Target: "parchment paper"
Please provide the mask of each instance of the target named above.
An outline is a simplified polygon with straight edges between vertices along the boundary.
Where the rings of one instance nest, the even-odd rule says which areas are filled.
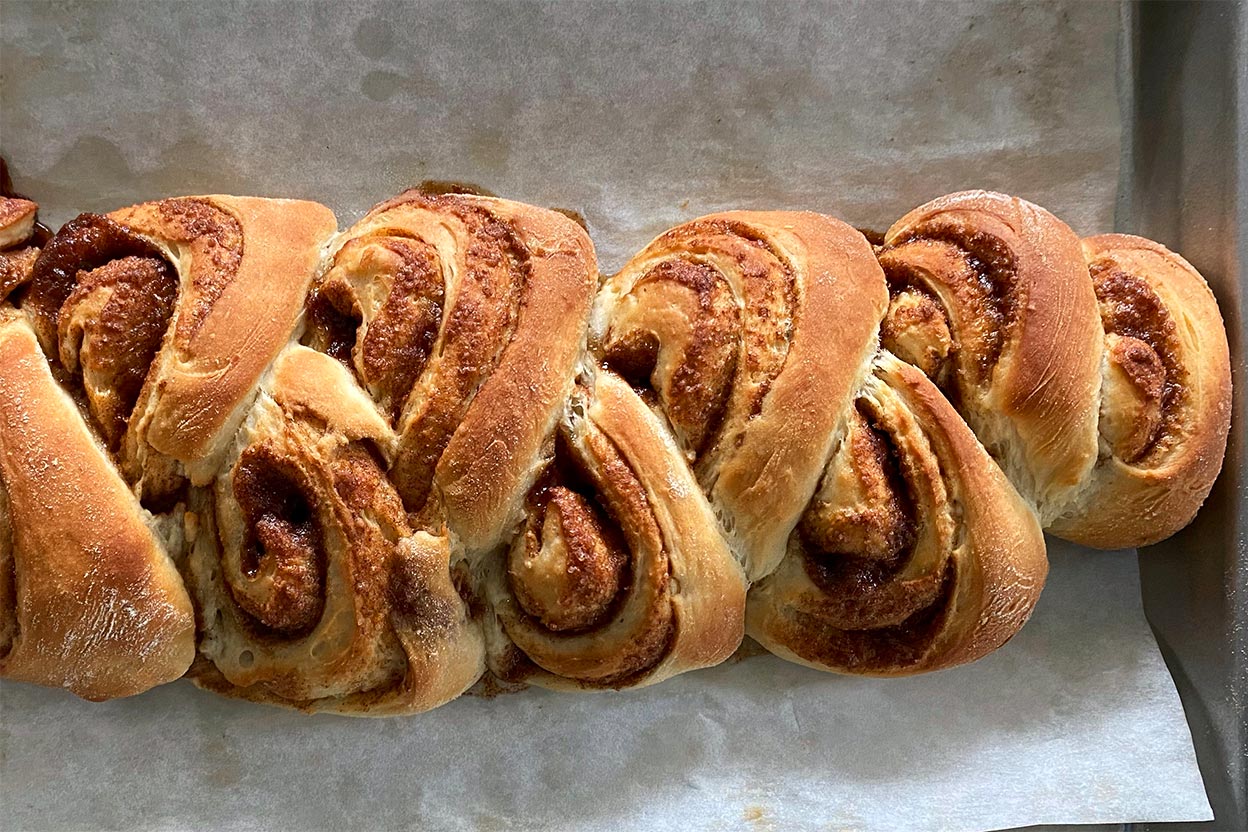
[[[126,4],[6,3],[0,6],[0,145],[19,188],[40,201],[54,226],[76,214],[179,193],[229,192],[316,198],[336,209],[344,226],[381,198],[426,178],[475,182],[508,197],[581,211],[609,271],[665,226],[727,207],[805,207],[880,229],[925,198],[969,186],[1004,189],[1044,204],[1083,233],[1112,229],[1120,135],[1114,66],[1119,9],[1113,4],[626,5]],[[91,706],[59,691],[0,683],[0,813],[4,827],[560,829],[987,829],[1033,823],[1106,823],[1210,817],[1177,695],[1141,611],[1133,553],[1089,553],[1055,543],[1051,579],[1032,622],[1005,648],[975,665],[916,679],[881,681],[830,676],[759,655],[632,693],[577,696],[530,691],[493,698],[466,697],[428,715],[380,722],[305,716],[216,698],[181,682],[131,700]]]

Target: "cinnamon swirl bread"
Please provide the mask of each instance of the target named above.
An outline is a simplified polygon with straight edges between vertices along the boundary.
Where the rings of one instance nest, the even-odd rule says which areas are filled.
[[[495,197],[443,191],[405,191],[339,234],[329,210],[310,202],[217,196],[171,199],[72,220],[48,241],[31,241],[36,206],[17,198],[0,201],[0,675],[58,686],[95,699],[128,695],[184,675],[222,694],[311,710],[380,716],[426,710],[457,696],[487,672],[506,680],[580,691],[640,686],[723,661],[748,633],[779,656],[825,670],[892,677],[945,668],[979,658],[1009,640],[1036,606],[1047,570],[1042,529],[1100,548],[1139,546],[1171,534],[1192,519],[1219,472],[1229,421],[1229,352],[1215,300],[1195,268],[1159,244],[1119,234],[1080,239],[1053,214],[1017,198],[977,191],[945,196],[906,215],[875,245],[841,221],[810,212],[729,211],[669,229],[601,282],[590,237],[564,214]]]

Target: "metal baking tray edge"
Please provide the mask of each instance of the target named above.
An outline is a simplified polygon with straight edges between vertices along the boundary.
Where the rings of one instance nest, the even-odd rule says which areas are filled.
[[[1248,10],[1243,3],[1132,2],[1124,4],[1121,99],[1125,132],[1117,223],[1119,229],[1154,238],[1185,254],[1207,278],[1220,304],[1230,339],[1234,393],[1230,443],[1222,474],[1196,521],[1180,535],[1139,552],[1144,606],[1183,702],[1215,820],[1211,823],[1137,824],[1132,828],[1154,832],[1185,830],[1248,830],[1248,500],[1248,437],[1244,436],[1248,406],[1244,324],[1248,317],[1248,146]]]

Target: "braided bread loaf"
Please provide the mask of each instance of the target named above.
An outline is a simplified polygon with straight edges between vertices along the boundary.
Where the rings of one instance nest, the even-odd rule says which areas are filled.
[[[1023,201],[980,192],[948,196],[906,215],[876,247],[843,222],[806,212],[727,212],[668,230],[600,286],[592,244],[582,228],[560,213],[487,196],[410,191],[379,205],[343,234],[315,203],[213,196],[167,200],[71,221],[41,251],[25,246],[35,206],[17,199],[0,202],[0,451],[0,676],[65,686],[89,698],[124,696],[184,675],[223,694],[316,710],[377,715],[423,711],[459,695],[483,675],[571,690],[639,686],[725,660],[747,632],[779,656],[828,670],[891,676],[948,667],[983,656],[1017,632],[1036,603],[1047,571],[1041,527],[1094,546],[1133,546],[1166,536],[1190,520],[1217,476],[1229,421],[1229,357],[1216,305],[1198,273],[1162,246],[1117,234],[1080,241],[1057,218]]]

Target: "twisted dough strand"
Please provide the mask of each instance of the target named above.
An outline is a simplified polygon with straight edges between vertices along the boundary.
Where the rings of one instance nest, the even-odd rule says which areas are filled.
[[[553,688],[602,688],[651,684],[686,670],[717,664],[732,654],[742,639],[746,584],[743,572],[719,533],[715,518],[677,448],[658,418],[625,383],[607,370],[598,374],[592,391],[578,390],[560,434],[560,443],[544,479],[530,499],[528,522],[508,554],[506,575],[500,560],[493,560],[485,575],[487,597],[496,613],[494,672],[506,679],[524,679]],[[570,608],[594,599],[589,620],[561,621]],[[575,581],[588,572],[588,587]]]
[[[847,431],[780,567],[751,588],[747,622],[748,632],[772,652],[815,667],[872,675],[901,675],[945,668],[976,659],[999,647],[1023,625],[1037,601],[1047,570],[1042,534],[1033,514],[938,391],[918,371],[882,351],[873,363],[873,374],[861,390]],[[862,493],[862,483],[873,485],[883,494]],[[880,518],[881,504],[895,507]]]
[[[982,441],[1005,466],[1015,484],[1043,513],[1051,505],[1060,504],[1088,473],[1096,459],[1096,402],[1099,389],[1096,314],[1092,287],[1084,274],[1078,238],[1063,222],[1037,206],[1001,194],[973,193],[949,195],[912,211],[888,230],[880,257],[893,296],[884,329],[884,346],[922,367],[945,386]],[[932,319],[912,323],[912,303],[933,307]],[[918,345],[926,347],[922,358],[915,354]]]
[[[843,401],[859,383],[876,345],[875,327],[887,299],[869,245],[855,230],[831,218],[803,212],[729,212],[698,219],[664,233],[606,282],[598,299],[590,336],[600,361],[653,392],[723,521],[752,579],[770,572],[783,556],[786,538],[814,489],[830,449],[840,412],[828,403]]]
[[[481,637],[454,585],[447,538],[411,529],[400,497],[386,475],[384,454],[395,446],[394,432],[347,370],[330,357],[296,344],[279,355],[267,388],[240,434],[230,461],[210,492],[193,501],[205,523],[190,559],[190,577],[206,623],[201,652],[205,660],[193,674],[199,684],[230,695],[321,710],[377,715],[425,710],[458,695],[478,678],[484,665]]]

